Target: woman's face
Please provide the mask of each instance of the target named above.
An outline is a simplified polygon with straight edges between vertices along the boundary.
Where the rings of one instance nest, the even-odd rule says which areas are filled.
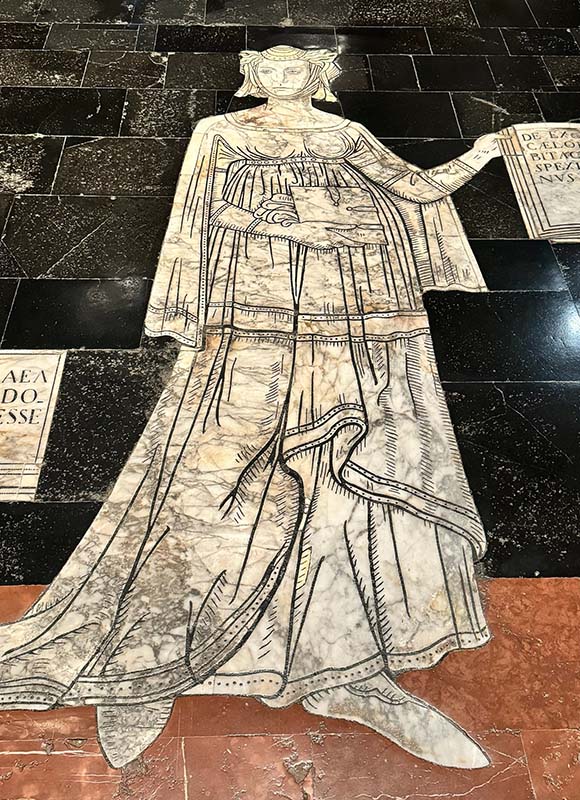
[[[258,64],[256,70],[258,79],[268,96],[277,97],[291,97],[301,94],[310,81],[310,66],[308,62],[303,60],[276,61],[263,58]]]

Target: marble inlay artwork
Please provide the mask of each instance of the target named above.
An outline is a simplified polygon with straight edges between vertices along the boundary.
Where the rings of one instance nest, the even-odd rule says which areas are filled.
[[[485,291],[485,285],[449,195],[500,153],[497,134],[484,135],[464,155],[439,167],[420,170],[395,155],[359,124],[312,107],[312,99],[333,100],[331,82],[338,74],[334,51],[281,47],[241,53],[242,86],[237,95],[268,99],[258,107],[205,119],[197,125],[186,154],[148,310],[145,333],[153,337],[172,337],[182,344],[175,368],[141,437],[103,508],[59,575],[20,621],[3,626],[0,665],[0,704],[6,708],[43,709],[87,704],[96,706],[100,744],[110,764],[118,768],[138,756],[163,731],[177,695],[252,695],[273,708],[299,703],[312,714],[355,720],[426,760],[453,767],[478,768],[490,763],[478,744],[441,712],[397,685],[399,673],[432,667],[451,651],[481,647],[490,639],[474,575],[474,563],[485,551],[485,535],[467,483],[436,366],[422,294],[426,289]]]
[[[5,501],[32,500],[35,495],[59,388],[65,357],[63,352],[5,351],[0,354],[0,500]]]
[[[537,123],[516,125],[503,130],[500,145],[529,236],[536,239],[546,238],[556,242],[580,242],[580,221],[577,214],[580,203],[580,123]]]

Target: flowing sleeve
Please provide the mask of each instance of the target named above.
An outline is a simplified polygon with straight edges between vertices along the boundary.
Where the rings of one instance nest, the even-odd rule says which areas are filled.
[[[151,337],[170,336],[189,346],[199,349],[203,346],[203,328],[205,317],[207,262],[208,223],[213,185],[215,179],[218,138],[215,132],[215,118],[208,118],[198,123],[186,151],[166,232],[161,250],[145,321],[145,333]]]
[[[422,169],[408,163],[384,146],[363,126],[354,124],[359,135],[357,151],[353,159],[359,168],[394,195],[419,203],[431,203],[442,199],[461,187],[475,175],[476,171],[459,159],[428,169]]]
[[[368,131],[358,123],[350,123],[356,135],[349,162],[377,188],[380,195],[399,221],[400,228],[405,230],[413,252],[414,264],[422,291],[437,289],[455,289],[467,291],[486,291],[485,282],[451,198],[451,192],[467,181],[471,175],[459,164],[456,171],[453,162],[431,170],[422,170],[408,163],[384,146]],[[445,174],[436,172],[442,169]]]

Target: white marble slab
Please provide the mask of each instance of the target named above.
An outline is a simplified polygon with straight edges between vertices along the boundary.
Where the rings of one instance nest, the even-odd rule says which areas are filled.
[[[533,239],[549,239],[556,242],[580,242],[580,123],[533,123],[513,126],[504,130],[499,142],[529,236]]]
[[[0,501],[33,500],[35,495],[57,398],[66,353],[55,351],[5,351],[0,354]]]

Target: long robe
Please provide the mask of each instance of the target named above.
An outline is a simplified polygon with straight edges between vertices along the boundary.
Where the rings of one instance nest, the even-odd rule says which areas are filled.
[[[334,128],[290,130],[243,123],[236,114],[202,121],[195,132],[185,158],[145,325],[149,336],[174,336],[182,345],[175,368],[138,443],[103,508],[57,578],[21,620],[1,627],[0,706],[34,709],[83,704],[97,705],[100,735],[112,763],[124,763],[129,753],[121,739],[132,725],[140,751],[158,734],[180,694],[255,695],[270,705],[284,706],[326,687],[345,685],[380,673],[430,667],[451,650],[481,646],[489,637],[474,577],[473,561],[484,553],[485,536],[467,484],[434,359],[422,294],[427,289],[483,290],[485,286],[445,188],[383,147],[360,124],[339,120]],[[267,226],[247,224],[264,198],[291,193],[293,187],[358,188],[370,194],[386,243],[318,250],[287,237],[268,236]]]

